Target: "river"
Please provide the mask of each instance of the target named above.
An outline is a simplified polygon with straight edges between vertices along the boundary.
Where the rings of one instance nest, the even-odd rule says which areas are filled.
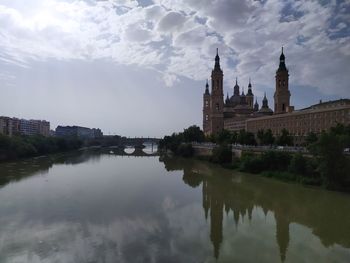
[[[350,262],[350,195],[301,186],[224,169],[208,163],[190,159],[163,158],[141,154],[134,156],[121,156],[109,151],[91,150],[0,164],[0,263],[25,262],[89,263],[96,262],[162,262],[166,263],[219,262]]]

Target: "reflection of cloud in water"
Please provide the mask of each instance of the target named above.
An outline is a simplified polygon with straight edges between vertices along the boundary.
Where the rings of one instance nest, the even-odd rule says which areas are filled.
[[[346,233],[349,222],[341,222],[348,216],[346,208],[350,206],[338,195],[324,191],[318,191],[240,174],[232,176],[232,172],[201,162],[186,160],[165,161],[166,169],[178,172],[165,173],[162,163],[158,163],[155,158],[126,158],[103,154],[98,162],[85,162],[73,167],[69,165],[54,165],[47,176],[48,183],[42,178],[36,177],[2,188],[0,192],[0,262],[60,262],[64,263],[97,262],[250,262],[278,262],[285,259],[286,262],[299,262],[305,259],[309,262],[329,262],[331,258],[339,262],[346,262],[350,255],[350,250],[345,248],[350,241]],[[335,204],[344,209],[342,220],[337,221],[338,214],[328,213],[328,204]],[[77,157],[72,163],[77,163],[82,157]]]

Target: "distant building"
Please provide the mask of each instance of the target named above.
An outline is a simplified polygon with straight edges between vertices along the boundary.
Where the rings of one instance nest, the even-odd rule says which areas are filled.
[[[8,117],[1,116],[0,119],[0,134],[9,135],[7,136],[12,136],[13,132],[12,131],[12,119]]]
[[[250,80],[247,94],[241,93],[236,79],[233,96],[229,97],[228,94],[224,104],[223,95],[223,73],[219,66],[220,59],[217,53],[215,60],[215,65],[212,74],[212,88],[210,94],[208,81],[203,96],[203,132],[208,135],[219,132],[223,129],[234,131],[238,131],[243,129],[256,135],[259,130],[264,130],[271,129],[273,134],[277,136],[281,133],[282,129],[286,129],[294,138],[294,144],[302,144],[309,132],[319,133],[332,127],[338,123],[350,125],[350,99],[343,99],[315,104],[307,108],[299,110],[294,110],[294,107],[290,105],[289,73],[285,63],[285,56],[282,49],[279,65],[275,75],[276,85],[274,96],[274,111],[269,107],[267,98],[265,93],[260,110],[257,99],[253,105],[254,97]]]
[[[84,139],[90,139],[99,138],[103,136],[102,130],[98,129],[92,129],[84,127],[76,126],[59,126],[56,128],[55,135],[58,137],[72,137]]]
[[[38,135],[49,136],[50,124],[49,122],[42,120],[29,120],[21,119],[6,117],[0,117],[0,133],[3,134],[10,136],[15,135],[29,135],[27,136]]]
[[[46,137],[50,135],[50,123],[46,121],[38,120],[30,120],[20,119],[19,122],[19,131],[21,135],[26,135],[30,136],[37,135],[41,135],[46,136]]]

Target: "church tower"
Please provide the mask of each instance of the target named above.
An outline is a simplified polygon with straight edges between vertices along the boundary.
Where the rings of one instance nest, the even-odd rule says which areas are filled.
[[[211,95],[210,116],[211,124],[210,122],[211,129],[211,133],[215,134],[223,130],[224,126],[223,109],[224,105],[223,96],[224,98],[223,89],[223,72],[220,67],[220,59],[218,54],[218,50],[217,48],[217,53],[215,59],[215,65],[211,75],[211,82],[212,90]]]
[[[289,87],[288,81],[289,79],[289,74],[285,64],[285,57],[283,51],[283,46],[282,48],[282,52],[280,56],[280,60],[279,67],[276,72],[276,89],[274,95],[274,103],[275,101],[274,109],[274,113],[277,114],[285,113],[289,110],[290,104],[290,97],[291,95],[288,87]]]
[[[203,95],[203,133],[207,135],[211,133],[210,118],[210,98],[209,87],[208,80],[205,87],[205,91]]]
[[[250,78],[249,77],[248,91],[246,96],[246,100],[249,107],[252,109],[254,108],[254,95],[252,91],[252,87]]]

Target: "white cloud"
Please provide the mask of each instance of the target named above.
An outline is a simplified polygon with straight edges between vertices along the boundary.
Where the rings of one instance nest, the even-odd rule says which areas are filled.
[[[164,80],[167,85],[171,85],[181,76],[201,80],[206,79],[210,74],[216,47],[220,48],[221,61],[227,83],[231,83],[237,75],[245,80],[250,76],[261,85],[273,87],[273,80],[281,45],[286,47],[287,62],[293,83],[317,87],[323,92],[328,94],[347,95],[347,85],[350,78],[347,73],[350,57],[349,34],[334,39],[330,34],[345,29],[348,24],[346,13],[349,3],[341,3],[338,8],[332,3],[323,5],[315,1],[304,2],[268,0],[264,2],[251,0],[243,1],[217,0],[213,1],[155,0],[153,5],[142,7],[135,1],[118,0],[100,1],[61,1],[55,0],[26,2],[18,0],[3,2],[0,6],[0,60],[25,66],[27,60],[44,60],[50,58],[65,60],[79,59],[83,60],[112,59],[117,63],[129,65],[134,64],[148,68],[164,69]],[[331,27],[332,20],[338,18],[336,25]],[[335,8],[340,10],[335,15]]]

